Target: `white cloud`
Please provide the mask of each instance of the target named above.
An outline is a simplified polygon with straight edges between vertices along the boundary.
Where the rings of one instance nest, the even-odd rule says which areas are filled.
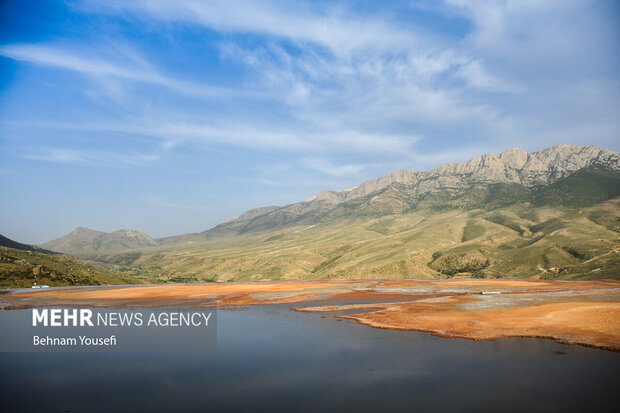
[[[100,60],[91,56],[79,56],[66,51],[43,45],[27,44],[22,45],[7,45],[0,47],[0,54],[16,60],[57,67],[80,72],[94,76],[108,76],[124,78],[134,80],[157,83],[162,82],[160,76],[147,67],[142,67],[140,71],[137,68],[131,69],[119,66],[106,61]]]
[[[167,88],[182,94],[196,96],[225,98],[238,96],[240,91],[203,84],[197,84],[183,81],[161,74],[149,63],[143,58],[135,55],[122,59],[121,53],[121,62],[116,62],[119,58],[103,57],[90,53],[76,53],[76,51],[69,51],[57,46],[29,44],[0,45],[0,55],[19,61],[74,71],[101,81],[105,86],[114,89],[119,89],[120,85],[114,82],[114,78],[131,82],[142,83],[147,83]]]
[[[112,166],[125,164],[132,165],[145,165],[159,160],[159,156],[154,154],[145,154],[141,153],[133,154],[124,154],[111,152],[92,150],[81,150],[61,148],[45,148],[32,153],[21,154],[23,158],[39,161],[56,163],[71,164],[94,166]]]
[[[242,42],[230,35],[219,44],[220,58],[227,63],[240,64],[247,71],[234,90],[203,82],[183,80],[182,71],[169,77],[129,46],[114,59],[108,54],[91,55],[47,45],[11,45],[0,47],[0,53],[13,59],[76,71],[104,81],[119,90],[126,84],[147,83],[184,95],[235,103],[218,113],[197,100],[194,106],[149,102],[149,111],[141,112],[135,109],[142,96],[127,96],[118,104],[119,118],[113,123],[90,120],[77,128],[142,135],[157,140],[163,152],[183,144],[221,144],[251,149],[292,152],[313,159],[319,154],[328,161],[313,168],[334,177],[363,172],[362,162],[346,161],[346,167],[335,166],[333,159],[344,159],[341,154],[388,156],[396,162],[420,159],[417,144],[438,135],[462,144],[453,151],[467,151],[464,146],[494,148],[540,145],[543,137],[551,144],[560,143],[562,134],[573,136],[575,130],[595,132],[600,142],[613,141],[620,117],[607,108],[618,107],[617,86],[596,78],[594,67],[610,42],[604,29],[593,28],[601,16],[590,10],[591,2],[470,1],[450,0],[426,5],[436,12],[464,17],[472,24],[469,33],[449,40],[427,28],[423,31],[394,15],[380,15],[371,20],[348,6],[337,7],[279,1],[243,2],[138,0],[131,2],[93,0],[79,3],[81,10],[158,22],[171,22],[205,28],[227,34],[251,34],[259,37],[257,42]],[[585,44],[593,44],[591,63],[571,62],[575,57],[588,56]],[[448,159],[442,139],[430,152]],[[589,88],[575,87],[584,84],[598,84],[595,97]],[[556,75],[559,66],[568,68]],[[257,101],[260,111],[253,113]]]
[[[415,46],[422,40],[420,35],[412,36],[412,29],[395,28],[392,23],[376,15],[371,18],[350,15],[349,10],[337,7],[320,8],[313,7],[312,3],[279,1],[243,0],[238,1],[214,0],[206,2],[191,0],[180,0],[173,2],[162,0],[137,0],[129,2],[120,0],[92,1],[87,0],[81,3],[81,9],[102,13],[124,12],[136,14],[145,18],[167,21],[187,22],[208,27],[223,32],[254,33],[288,39],[299,42],[308,42],[322,45],[334,53],[345,55],[361,49],[374,49],[381,50]]]
[[[489,73],[482,63],[478,60],[473,60],[461,65],[458,70],[458,74],[466,81],[469,86],[485,91],[496,92],[518,92],[522,89],[514,84],[508,83]]]
[[[361,171],[367,167],[364,165],[354,164],[350,164],[342,165],[338,166],[331,163],[322,159],[310,158],[306,158],[301,160],[302,164],[308,167],[323,173],[336,177],[341,177],[353,175],[354,176],[359,176]]]
[[[268,125],[252,126],[241,124],[226,124],[215,121],[179,120],[168,114],[168,118],[162,114],[148,118],[125,120],[114,123],[41,123],[41,127],[85,133],[92,132],[112,132],[140,136],[155,142],[163,152],[182,144],[202,145],[221,144],[251,149],[291,151],[295,153],[307,153],[322,154],[337,153],[362,154],[366,153],[407,155],[411,150],[411,144],[416,140],[406,136],[364,133],[353,130],[325,130],[321,132],[310,132],[302,131],[295,133],[284,131],[280,128]],[[87,157],[88,152],[68,150],[67,157],[76,156]],[[97,153],[91,157],[105,159],[107,152]],[[51,158],[61,160],[64,152],[55,152],[60,155]],[[50,157],[46,152],[44,157]]]

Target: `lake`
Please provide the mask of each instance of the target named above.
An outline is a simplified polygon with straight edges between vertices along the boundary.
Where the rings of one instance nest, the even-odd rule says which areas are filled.
[[[289,311],[300,303],[224,309],[218,311],[217,351],[198,353],[0,353],[2,372],[0,389],[4,411],[85,412],[136,411],[232,411],[236,410],[287,411],[478,411],[482,410],[523,411],[590,411],[617,407],[620,402],[617,381],[620,371],[620,354],[604,350],[558,344],[550,340],[518,338],[479,342],[435,337],[427,333],[376,329],[318,314]]]

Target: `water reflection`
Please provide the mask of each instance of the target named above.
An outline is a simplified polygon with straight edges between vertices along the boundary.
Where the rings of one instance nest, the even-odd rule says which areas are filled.
[[[283,411],[393,411],[412,410],[455,411],[493,410],[512,411],[564,411],[600,409],[616,405],[620,400],[616,391],[616,379],[620,370],[620,354],[577,346],[560,345],[548,340],[516,339],[480,342],[439,338],[423,333],[375,329],[314,314],[289,311],[290,305],[248,307],[243,311],[218,311],[218,350],[208,353],[0,353],[2,369],[0,390],[5,411],[195,411],[250,410]]]

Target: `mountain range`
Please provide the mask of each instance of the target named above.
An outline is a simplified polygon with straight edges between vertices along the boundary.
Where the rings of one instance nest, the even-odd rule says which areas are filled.
[[[374,180],[367,181],[354,188],[337,192],[326,190],[302,202],[282,207],[267,207],[251,210],[216,227],[203,233],[206,237],[245,233],[249,231],[268,230],[296,223],[314,223],[327,218],[353,214],[377,216],[411,211],[421,206],[428,206],[455,201],[469,191],[488,192],[485,197],[477,192],[478,200],[462,200],[469,206],[480,206],[487,203],[490,197],[506,196],[502,191],[515,191],[521,194],[520,200],[526,200],[526,193],[531,195],[532,201],[540,203],[544,194],[537,191],[585,168],[608,170],[612,175],[620,170],[620,156],[615,152],[591,146],[560,145],[532,153],[516,148],[509,149],[499,155],[487,154],[456,164],[443,164],[436,168],[425,172],[413,172],[401,170]],[[583,202],[607,199],[607,195],[603,194],[595,199],[588,199]],[[611,186],[611,192],[618,191],[609,198],[620,194],[617,187]]]
[[[619,242],[620,214],[620,154],[593,146],[559,145],[531,153],[515,148],[496,154],[486,154],[458,164],[445,164],[424,172],[399,171],[343,191],[324,191],[304,201],[284,206],[271,206],[254,209],[203,232],[155,239],[137,231],[123,230],[107,233],[80,228],[56,240],[43,244],[43,248],[102,263],[117,271],[153,282],[168,281],[218,281],[252,279],[266,279],[396,277],[433,277],[470,276],[480,277],[595,278],[620,276]]]

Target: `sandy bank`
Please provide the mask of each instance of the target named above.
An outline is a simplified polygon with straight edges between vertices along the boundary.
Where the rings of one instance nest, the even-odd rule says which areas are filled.
[[[260,304],[299,303],[310,301],[331,300],[325,306],[297,308],[298,311],[335,312],[345,310],[360,310],[357,314],[340,316],[372,327],[433,332],[437,335],[482,340],[510,337],[539,337],[620,351],[620,282],[607,280],[599,281],[481,280],[459,279],[446,281],[428,280],[354,280],[221,283],[147,286],[112,288],[69,289],[17,292],[1,295],[2,305],[6,310],[39,306],[167,306],[172,305],[207,306],[238,306]],[[349,302],[345,305],[338,304],[339,300]]]

